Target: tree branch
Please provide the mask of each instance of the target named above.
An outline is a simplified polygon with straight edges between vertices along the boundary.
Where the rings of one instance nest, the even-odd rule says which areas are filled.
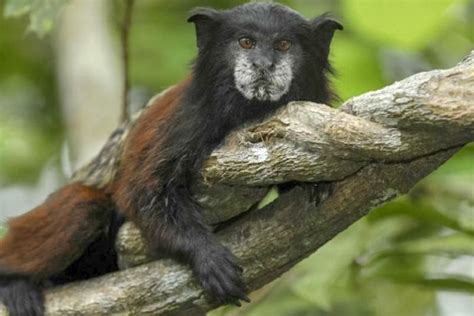
[[[422,178],[434,170],[465,144],[474,140],[474,50],[462,63],[451,69],[420,73],[383,89],[348,100],[339,111],[322,105],[297,102],[291,104],[263,122],[244,127],[228,137],[226,143],[213,153],[203,169],[203,178],[196,187],[195,193],[205,207],[208,223],[220,223],[241,214],[238,218],[229,221],[217,232],[218,238],[236,254],[245,270],[244,277],[252,291],[276,278],[368,212],[372,208],[406,192]],[[84,282],[76,283],[47,292],[47,308],[50,315],[128,313],[151,314],[198,315],[217,306],[206,298],[186,267],[169,260],[160,260]],[[106,147],[93,162],[78,172],[73,179],[101,187],[113,177],[129,126],[124,126],[114,134]],[[330,181],[334,183],[334,192],[318,207],[310,200],[310,193],[303,185],[281,195],[276,201],[261,209],[251,208],[265,194],[269,185],[294,180],[307,182]],[[120,253],[122,266],[131,267],[148,260],[139,234],[129,223],[122,229],[117,246]]]

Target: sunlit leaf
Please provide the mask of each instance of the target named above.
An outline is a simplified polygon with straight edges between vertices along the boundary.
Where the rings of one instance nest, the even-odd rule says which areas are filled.
[[[279,194],[278,190],[276,187],[272,187],[271,189],[259,203],[257,207],[259,209],[260,209],[268,205],[278,198]]]
[[[336,76],[333,81],[337,92],[343,101],[353,96],[361,94],[368,91],[377,89],[382,87],[384,83],[381,74],[381,70],[378,59],[376,50],[367,46],[353,38],[347,36],[342,33],[338,33],[335,37],[331,50],[331,54],[330,58],[336,70]]]
[[[448,24],[447,11],[450,6],[459,1],[453,0],[342,0],[342,4],[343,12],[348,24],[348,28],[359,33],[360,38],[361,37],[370,39],[379,44],[386,44],[411,49],[419,49],[424,47],[433,40],[441,29]]]

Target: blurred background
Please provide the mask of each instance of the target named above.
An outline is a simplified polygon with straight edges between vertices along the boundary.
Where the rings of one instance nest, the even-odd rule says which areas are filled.
[[[32,208],[63,183],[74,170],[93,156],[119,122],[123,80],[120,44],[120,25],[124,11],[124,0],[0,0],[3,12],[0,22],[0,224],[9,217]],[[239,309],[227,307],[214,311],[211,315],[332,315],[417,316],[426,315],[472,316],[474,312],[474,148],[470,144],[438,170],[424,180],[410,193],[373,211],[278,280],[252,294],[253,303]],[[338,73],[332,82],[342,100],[381,87],[420,71],[453,66],[474,48],[474,0],[289,0],[281,1],[310,18],[331,10],[345,26],[344,32],[338,32],[332,46],[331,60]],[[246,1],[164,0],[137,0],[134,7],[130,43],[130,101],[132,110],[141,107],[153,94],[180,80],[186,75],[195,52],[194,27],[185,22],[188,10],[196,6],[230,7]]]

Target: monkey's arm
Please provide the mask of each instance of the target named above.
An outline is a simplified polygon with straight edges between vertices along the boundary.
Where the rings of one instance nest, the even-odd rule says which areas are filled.
[[[202,215],[203,211],[198,202],[194,200],[191,187],[194,176],[199,171],[202,161],[210,152],[211,145],[206,133],[197,125],[201,123],[199,110],[192,107],[183,109],[181,99],[188,83],[186,81],[171,90],[158,100],[156,104],[150,106],[135,124],[130,133],[124,149],[120,170],[111,188],[112,193],[119,210],[139,227],[147,243],[148,248],[154,257],[163,257],[165,254],[190,265],[195,274],[207,293],[220,302],[239,304],[239,299],[248,300],[245,294],[245,287],[241,278],[241,270],[231,252],[216,241],[209,227],[204,221]]]

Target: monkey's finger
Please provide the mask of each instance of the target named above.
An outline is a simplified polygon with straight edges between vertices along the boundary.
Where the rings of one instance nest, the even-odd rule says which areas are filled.
[[[232,256],[233,257],[225,256],[225,260],[230,264],[237,270],[241,273],[243,273],[244,269],[238,264],[236,258]]]
[[[242,291],[240,298],[242,300],[246,302],[246,303],[250,303],[251,301],[249,297],[243,292]]]
[[[241,307],[242,305],[238,299],[236,299],[232,301],[232,304],[238,307]]]

